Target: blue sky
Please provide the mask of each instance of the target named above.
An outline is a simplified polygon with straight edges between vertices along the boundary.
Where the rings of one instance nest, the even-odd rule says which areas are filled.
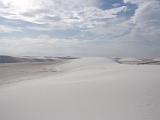
[[[41,0],[0,0],[0,54],[14,55],[18,56],[27,55],[42,55],[60,56],[64,55],[77,56],[103,56],[116,57],[120,56],[131,57],[160,57],[160,43],[159,39],[160,35],[160,1],[156,0],[87,0]]]

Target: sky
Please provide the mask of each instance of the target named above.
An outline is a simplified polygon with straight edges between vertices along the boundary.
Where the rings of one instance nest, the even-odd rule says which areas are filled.
[[[0,0],[0,55],[28,56],[93,56],[116,57],[160,57],[160,0]]]

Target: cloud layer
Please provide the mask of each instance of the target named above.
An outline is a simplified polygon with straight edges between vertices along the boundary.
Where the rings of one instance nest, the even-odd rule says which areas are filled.
[[[39,50],[41,55],[70,55],[93,56],[151,56],[160,56],[159,51],[160,53],[160,43],[159,39],[160,33],[160,1],[156,0],[152,0],[148,1],[144,0],[127,0],[121,1],[111,4],[110,1],[96,0],[36,0],[0,0],[0,46],[1,54],[38,54]],[[112,5],[109,7],[103,7],[108,4]],[[13,52],[14,47],[18,48]]]
[[[22,0],[1,0],[1,4],[0,15],[3,17],[8,19],[19,20],[30,22],[38,24],[45,24],[54,27],[58,27],[62,29],[68,27],[66,28],[75,27],[85,27],[89,28],[94,26],[95,25],[101,24],[105,22],[105,20],[111,18],[115,18],[117,13],[118,13],[125,9],[125,6],[108,10],[102,10],[99,6],[99,0],[87,0],[89,1],[83,0],[55,0],[28,0],[30,1]]]

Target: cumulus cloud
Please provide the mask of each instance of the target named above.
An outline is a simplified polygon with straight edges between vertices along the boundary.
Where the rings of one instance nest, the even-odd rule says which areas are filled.
[[[154,0],[147,1],[143,0],[140,1],[142,2],[131,1],[133,0],[128,0],[128,1],[138,4],[138,6],[139,6],[131,20],[135,25],[130,34],[130,37],[135,40],[145,40],[152,41],[154,40],[158,42],[159,41],[160,31],[160,14],[159,16],[160,10],[160,1]]]
[[[104,21],[106,22],[102,25],[99,25],[93,29],[89,30],[95,34],[99,35],[103,35],[110,39],[118,40],[120,39],[126,41],[136,41],[134,42],[144,41],[146,43],[149,41],[154,41],[159,42],[160,30],[160,14],[159,16],[160,10],[160,1],[156,0],[152,0],[148,1],[144,0],[124,0],[125,4],[126,3],[136,4],[138,7],[135,11],[135,13],[129,18],[117,17],[110,20]]]

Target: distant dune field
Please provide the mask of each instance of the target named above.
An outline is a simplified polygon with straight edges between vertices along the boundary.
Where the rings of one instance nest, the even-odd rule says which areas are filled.
[[[143,65],[160,65],[160,59],[152,59],[154,58],[150,59],[152,58],[148,59],[144,58],[146,59],[142,58],[144,59],[140,58],[142,59],[128,58],[114,58],[115,62],[122,64],[130,64],[134,65],[132,64]]]
[[[35,78],[40,78],[46,76],[51,75],[58,71],[56,67],[58,65],[63,63],[68,60],[70,59],[68,57],[68,59],[64,57],[63,58],[59,57],[56,58],[52,57],[28,57],[30,56],[24,57],[20,57],[4,56],[0,56],[0,85],[13,83],[14,82],[19,82],[25,80],[29,80]]]

